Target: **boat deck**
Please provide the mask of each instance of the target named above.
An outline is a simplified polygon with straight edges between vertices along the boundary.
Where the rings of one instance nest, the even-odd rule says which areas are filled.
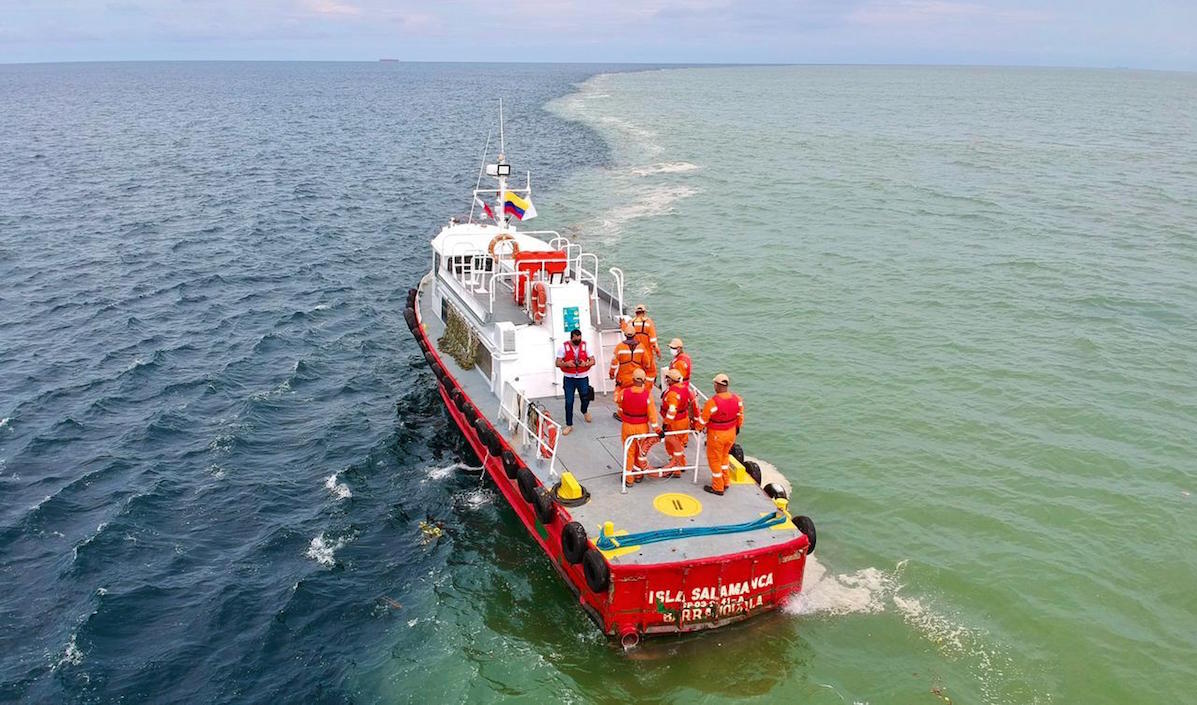
[[[667,528],[715,526],[753,521],[776,510],[774,504],[753,481],[732,485],[722,498],[702,491],[710,477],[704,458],[682,478],[661,479],[649,476],[622,494],[620,422],[613,417],[614,407],[611,395],[600,393],[590,406],[593,422],[585,423],[576,400],[574,431],[558,439],[556,471],[571,471],[590,493],[589,503],[568,509],[574,519],[582,524],[591,538],[597,538],[600,525],[612,521],[616,532],[636,533]],[[617,564],[652,564],[694,560],[733,554],[792,541],[799,533],[789,521],[777,527],[731,534],[685,538],[621,549],[607,554],[608,561]],[[521,447],[518,430],[511,432],[509,422],[499,419],[499,400],[480,371],[462,369],[447,355],[441,357],[453,376],[478,409],[520,452],[526,464],[547,487],[556,482],[550,475],[549,461],[535,457],[533,446]],[[444,325],[427,303],[431,297],[426,296],[429,278],[421,283],[420,315],[431,340],[435,342],[444,332]],[[557,419],[564,419],[563,396],[537,399]],[[667,461],[663,443],[658,443],[650,454],[650,467],[660,467]],[[696,439],[692,437],[687,452],[687,462],[694,464]],[[512,320],[518,325],[527,323],[526,317]],[[669,494],[688,498],[660,497]]]

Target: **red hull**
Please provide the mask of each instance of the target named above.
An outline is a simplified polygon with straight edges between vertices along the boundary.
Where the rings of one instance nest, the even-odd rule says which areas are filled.
[[[413,332],[430,363],[440,367],[440,375],[452,384],[438,384],[438,390],[448,412],[479,458],[486,458],[485,471],[537,543],[577,596],[581,605],[604,633],[634,643],[641,635],[676,634],[718,627],[772,610],[801,589],[809,541],[803,533],[787,544],[681,563],[622,565],[608,563],[610,578],[608,589],[599,593],[589,589],[581,563],[571,564],[563,555],[561,535],[563,527],[573,519],[567,508],[555,504],[555,518],[542,524],[531,504],[525,501],[515,480],[508,477],[498,454],[490,454],[478,432],[449,396],[449,389],[460,389],[418,320],[418,304],[413,291],[409,295],[409,303],[417,312]],[[494,427],[490,428],[504,448],[518,453]],[[587,527],[587,534],[597,534],[598,527]]]

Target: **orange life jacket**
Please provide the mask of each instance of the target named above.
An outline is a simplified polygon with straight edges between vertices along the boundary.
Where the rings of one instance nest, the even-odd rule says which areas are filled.
[[[669,395],[674,394],[676,398],[676,408],[674,420],[680,420],[688,418],[693,401],[692,393],[688,384],[682,383],[675,383],[668,388],[663,395],[663,406],[667,406]]]
[[[716,395],[710,398],[715,402],[715,408],[706,427],[716,430],[727,430],[737,426],[739,419],[740,406],[742,402],[738,395],[732,394],[726,397]]]
[[[681,373],[683,381],[689,383],[692,369],[692,358],[687,354],[681,351],[670,364],[670,369],[676,369]]]
[[[565,343],[565,351],[562,359],[567,365],[575,360],[575,355],[579,364],[584,363],[589,359],[585,341],[581,341],[579,346],[580,350],[575,352],[574,346],[569,342]]]
[[[638,424],[649,423],[649,405],[651,401],[651,388],[646,387],[638,391],[633,388],[623,389],[620,407],[621,420],[625,423]]]

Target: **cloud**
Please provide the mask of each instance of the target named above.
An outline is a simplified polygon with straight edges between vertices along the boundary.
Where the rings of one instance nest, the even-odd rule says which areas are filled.
[[[942,0],[873,0],[851,12],[847,17],[848,21],[859,25],[876,26],[930,26],[956,23],[997,22],[1018,23],[1042,23],[1053,19],[1050,14],[1038,11],[1009,8],[997,8],[980,4]]]
[[[362,9],[357,6],[334,0],[304,0],[302,6],[312,13],[319,15],[330,17],[358,17],[362,15]]]

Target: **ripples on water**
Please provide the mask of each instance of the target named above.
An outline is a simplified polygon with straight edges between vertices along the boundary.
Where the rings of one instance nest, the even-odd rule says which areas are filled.
[[[418,523],[430,517],[457,527],[461,515],[482,512],[481,524],[512,522],[491,504],[474,501],[478,479],[445,472],[426,484],[424,468],[472,459],[446,427],[432,383],[400,315],[405,294],[427,267],[426,241],[448,213],[467,211],[477,158],[498,109],[490,95],[506,96],[509,152],[517,169],[532,169],[545,185],[579,162],[601,163],[606,150],[595,135],[545,114],[539,106],[593,71],[594,67],[264,64],[127,64],[0,67],[0,279],[0,554],[0,700],[308,702],[360,699],[359,669],[386,662],[388,649],[409,639],[408,619],[430,619],[439,577],[471,537],[453,529],[436,546],[423,543]]]

